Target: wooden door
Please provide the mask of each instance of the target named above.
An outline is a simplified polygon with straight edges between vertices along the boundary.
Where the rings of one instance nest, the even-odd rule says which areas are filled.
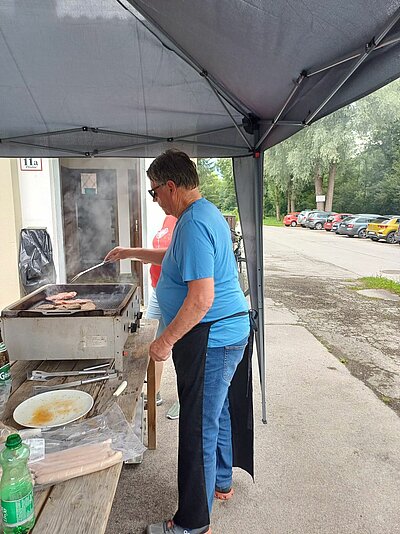
[[[142,222],[141,197],[140,178],[138,160],[136,160],[134,169],[128,169],[129,199],[130,225],[131,233],[131,247],[143,247],[142,232]],[[139,262],[132,262],[132,275],[136,277],[139,285],[143,288],[143,265]]]

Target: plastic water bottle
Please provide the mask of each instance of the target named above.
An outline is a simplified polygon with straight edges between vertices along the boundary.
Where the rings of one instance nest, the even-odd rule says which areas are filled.
[[[33,528],[35,521],[34,510],[33,487],[31,475],[27,464],[30,452],[29,447],[23,443],[19,434],[12,434],[7,437],[4,449],[0,452],[0,462],[3,470],[1,479],[0,488],[1,503],[4,534],[26,534]]]

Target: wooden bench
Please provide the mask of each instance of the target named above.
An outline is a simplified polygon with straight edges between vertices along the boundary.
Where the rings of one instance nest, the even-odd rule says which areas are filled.
[[[121,470],[122,463],[102,471],[67,481],[35,493],[35,505],[36,523],[32,533],[37,534],[84,534],[93,533],[100,534],[105,532]],[[128,386],[118,399],[118,403],[130,423],[133,419],[138,401],[147,372],[148,408],[147,418],[148,434],[148,449],[156,449],[156,418],[155,371],[154,362],[148,359],[148,348],[155,335],[157,321],[144,320],[138,333],[130,335],[126,344],[123,379],[127,380]],[[20,403],[31,396],[33,385],[41,383],[27,381],[27,372],[37,369],[45,371],[58,371],[84,368],[100,362],[86,360],[52,361],[18,361],[12,364],[12,393],[7,403],[2,419],[4,423],[15,428],[19,428],[12,418],[13,411]],[[100,413],[119,383],[106,381],[84,385],[79,388],[93,395],[95,403],[87,418]],[[55,384],[53,379],[48,385]]]

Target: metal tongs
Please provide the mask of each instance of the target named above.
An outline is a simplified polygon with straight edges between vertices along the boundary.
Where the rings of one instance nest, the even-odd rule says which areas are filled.
[[[70,283],[72,283],[74,282],[83,275],[93,270],[103,266],[111,262],[108,260],[106,261],[102,261],[102,262],[83,271],[79,273],[73,278],[71,279]]]
[[[39,370],[34,370],[27,373],[27,379],[34,381],[45,381],[53,379],[51,378],[68,377],[86,375],[101,375],[102,377],[107,376],[109,369],[101,369],[97,370],[93,370],[71,371],[47,372]]]
[[[114,373],[109,374],[92,378],[69,382],[52,386],[40,386],[38,385],[33,387],[34,394],[42,393],[48,391],[63,389],[68,389],[74,387],[96,382],[114,379],[118,377],[118,373],[114,372]]]

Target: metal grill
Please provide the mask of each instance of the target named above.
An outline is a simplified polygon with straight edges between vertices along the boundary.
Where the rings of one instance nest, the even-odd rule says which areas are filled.
[[[48,284],[3,310],[2,317],[25,317],[40,316],[44,315],[49,316],[68,316],[73,314],[75,316],[91,316],[118,315],[132,297],[135,290],[135,286],[128,284],[72,284],[66,285]],[[36,309],[38,305],[51,303],[45,299],[55,294],[74,291],[77,293],[76,298],[83,299],[88,299],[94,302],[96,309],[88,311],[78,310],[51,310],[50,311]]]

